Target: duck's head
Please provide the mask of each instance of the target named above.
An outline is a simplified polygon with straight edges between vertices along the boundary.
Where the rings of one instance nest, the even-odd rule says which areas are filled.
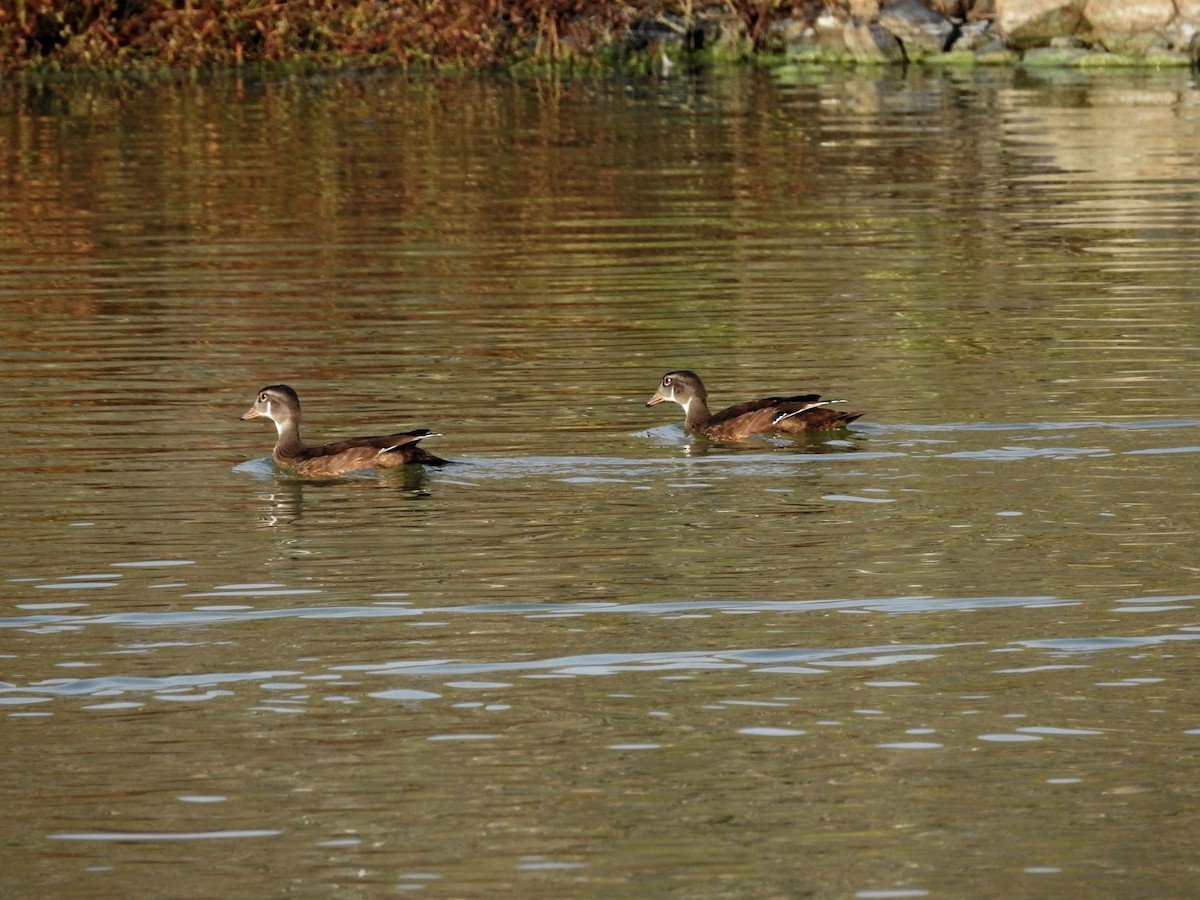
[[[687,410],[692,399],[697,398],[704,401],[707,397],[707,392],[700,378],[694,372],[687,370],[679,370],[665,373],[656,392],[645,404],[648,407],[667,401],[675,402]]]
[[[280,431],[287,422],[299,425],[301,415],[299,397],[289,385],[280,384],[265,387],[260,390],[251,408],[239,418],[244,421],[262,417],[271,419]]]

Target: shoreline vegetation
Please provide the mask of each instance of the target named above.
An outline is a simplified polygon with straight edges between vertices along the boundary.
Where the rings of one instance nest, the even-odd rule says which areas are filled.
[[[677,64],[753,63],[766,65],[903,64],[1086,66],[1195,66],[1200,58],[1200,1],[1129,4],[1116,0],[678,0],[207,0],[0,0],[0,69],[6,73],[105,72],[140,73],[234,69],[259,65],[322,69],[533,70],[555,68],[668,72]]]

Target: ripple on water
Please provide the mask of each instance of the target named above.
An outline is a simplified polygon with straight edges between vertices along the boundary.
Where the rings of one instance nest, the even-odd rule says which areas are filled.
[[[259,837],[273,837],[282,834],[281,830],[271,829],[246,829],[240,830],[198,832],[136,832],[132,831],[112,832],[98,832],[52,833],[45,836],[53,840],[127,842],[190,841],[225,840],[236,840]]]
[[[541,478],[600,483],[629,483],[636,479],[652,477],[658,479],[684,473],[690,477],[703,470],[708,477],[740,477],[785,476],[807,466],[826,461],[842,459],[852,462],[900,457],[903,453],[859,450],[845,454],[767,453],[749,451],[715,450],[703,455],[662,458],[629,457],[551,456],[498,457],[474,459],[446,476],[455,482],[467,485],[494,480]]]

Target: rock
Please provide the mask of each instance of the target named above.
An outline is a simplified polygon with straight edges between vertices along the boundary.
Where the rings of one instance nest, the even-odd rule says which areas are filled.
[[[1196,28],[1200,28],[1200,0],[1176,0],[1175,4],[1179,21],[1190,23]]]
[[[990,21],[972,21],[962,27],[951,48],[954,51],[975,51],[995,41],[995,37],[990,32]]]
[[[785,42],[788,56],[792,58],[808,57],[829,59],[846,58],[847,48],[844,36],[844,22],[829,12],[823,12],[810,20],[790,17],[778,24]]]
[[[995,4],[996,0],[972,0],[967,4],[968,8],[965,17],[968,21],[993,21],[996,17]]]
[[[1164,31],[1175,17],[1175,3],[1171,0],[1087,0],[1084,10],[1084,15],[1094,31],[1099,33],[1128,34]]]
[[[926,0],[925,5],[931,10],[945,17],[962,20],[966,18],[969,8],[972,4],[967,0]]]
[[[1053,49],[1062,50],[1072,50],[1085,49],[1087,45],[1081,38],[1075,35],[1066,35],[1064,36],[1056,36],[1049,41],[1049,47]]]
[[[1167,32],[1169,45],[1179,52],[1190,55],[1194,64],[1200,65],[1200,43],[1196,40],[1200,32],[1200,0],[1176,0],[1177,16]]]
[[[1170,0],[1088,0],[1084,14],[1097,42],[1110,51],[1138,56],[1143,56],[1152,49],[1164,45],[1167,41],[1167,35],[1175,16],[1175,3]]]
[[[843,38],[847,48],[856,60],[867,62],[902,62],[906,59],[903,46],[896,37],[875,23],[866,24],[855,22],[848,22],[843,32]]]
[[[877,23],[902,42],[906,58],[910,59],[943,51],[949,46],[956,32],[955,24],[945,16],[931,9],[919,0],[892,0],[881,9]]]
[[[1009,45],[1019,49],[1047,44],[1053,37],[1076,34],[1084,23],[1083,11],[1086,0],[995,0],[996,17],[995,22],[997,29]]]
[[[846,0],[843,4],[850,17],[854,19],[866,22],[872,21],[877,18],[880,8],[880,0]]]
[[[1095,66],[1105,63],[1102,50],[1111,55],[1110,64],[1175,65],[1191,60],[1200,62],[1200,0],[822,0],[820,7],[804,7],[805,12],[776,20],[772,30],[791,58],[844,59],[846,54],[861,62],[902,62],[926,60],[943,64],[964,64],[963,53],[974,53],[978,63],[1003,63],[1046,47],[1055,52],[1034,54],[1029,65]]]

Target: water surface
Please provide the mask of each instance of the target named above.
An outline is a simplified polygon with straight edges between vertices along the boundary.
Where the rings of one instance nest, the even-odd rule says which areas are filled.
[[[417,890],[433,896],[987,896],[1186,894],[1195,882],[1197,707],[1198,335],[1200,96],[1188,74],[868,73],[776,78],[760,74],[656,82],[354,79],[8,88],[0,101],[0,426],[5,432],[0,619],[8,851],[0,885],[12,896],[159,896],[169,870],[173,896],[368,895]],[[427,445],[456,466],[303,483],[273,469],[269,425],[237,421],[261,385],[283,381],[299,390],[312,440],[427,426],[444,434]],[[812,389],[868,411],[848,433],[725,447],[689,439],[677,407],[642,405],[668,368],[700,370],[716,403]]]

